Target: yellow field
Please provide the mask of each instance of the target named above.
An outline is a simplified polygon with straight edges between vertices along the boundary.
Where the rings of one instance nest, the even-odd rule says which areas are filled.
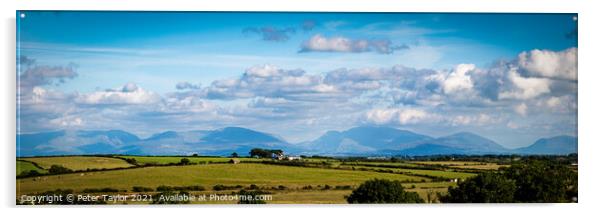
[[[99,169],[106,168],[106,169],[115,168],[129,167],[134,166],[121,159],[115,158],[103,157],[81,156],[70,156],[66,157],[45,157],[25,158],[21,158],[21,160],[34,162],[45,169],[49,169],[53,165],[60,165],[67,168],[74,170]]]

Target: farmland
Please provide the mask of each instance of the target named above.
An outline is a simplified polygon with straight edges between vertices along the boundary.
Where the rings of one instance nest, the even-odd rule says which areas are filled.
[[[219,184],[228,185],[247,185],[254,184],[262,187],[283,185],[289,188],[299,188],[307,185],[328,184],[333,186],[338,185],[357,185],[368,179],[377,178],[385,178],[394,180],[418,182],[426,178],[395,174],[379,173],[364,171],[354,171],[269,165],[260,164],[215,164],[211,165],[200,165],[165,167],[148,167],[137,169],[120,170],[100,172],[94,172],[87,174],[79,173],[56,176],[49,176],[46,180],[36,181],[29,179],[19,180],[20,193],[32,193],[65,188],[70,188],[76,191],[82,191],[86,188],[97,188],[108,187],[126,191],[134,186],[141,186],[153,188],[162,185],[201,185],[208,187]],[[87,182],[81,185],[80,182]]]
[[[231,158],[223,157],[193,157],[171,156],[119,156],[119,158],[130,159],[134,159],[138,164],[147,165],[151,165],[155,164],[160,165],[172,164],[179,163],[183,158],[187,158],[192,163],[202,164],[209,163],[224,163],[228,162]],[[236,160],[243,161],[261,161],[265,159],[247,158],[239,158]]]
[[[49,169],[53,165],[58,165],[74,170],[99,169],[107,169],[120,168],[131,167],[132,165],[123,160],[117,158],[105,157],[98,157],[76,156],[71,157],[46,157],[24,158],[21,160],[33,162],[45,169]]]
[[[16,171],[17,175],[18,175],[24,172],[35,171],[39,172],[40,173],[44,173],[47,171],[38,167],[32,163],[27,161],[18,160],[17,162],[16,160]]]
[[[137,194],[141,192],[152,196],[159,194],[163,187],[173,188],[177,191],[185,191],[192,195],[232,194],[242,190],[260,190],[273,197],[266,203],[346,203],[345,197],[365,181],[373,179],[385,179],[399,181],[410,192],[416,192],[421,198],[430,202],[438,194],[447,194],[447,188],[476,175],[482,172],[490,172],[507,165],[490,162],[438,161],[403,161],[321,158],[305,158],[299,161],[283,161],[245,157],[236,159],[237,164],[232,162],[230,157],[157,156],[63,156],[61,157],[38,157],[18,158],[17,163],[17,196],[26,195],[43,194],[51,191],[68,190],[78,194]],[[236,203],[236,201],[225,200],[223,201],[194,201],[189,203],[216,203],[221,204]],[[71,169],[66,172],[54,173],[49,169],[55,165]],[[22,171],[36,170],[39,174],[35,176],[19,176]],[[141,202],[126,201],[117,203],[143,204],[151,201]],[[187,159],[187,163],[182,163],[183,159]]]

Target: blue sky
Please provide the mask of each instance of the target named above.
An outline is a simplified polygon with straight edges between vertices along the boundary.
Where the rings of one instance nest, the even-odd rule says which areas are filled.
[[[576,135],[576,86],[577,14],[467,14],[389,13],[289,13],[119,12],[63,12],[19,11],[18,16],[18,53],[21,57],[19,71],[20,133],[67,129],[123,129],[144,137],[166,130],[186,130],[209,129],[227,126],[241,126],[277,134],[292,142],[314,139],[329,130],[341,130],[360,125],[384,125],[439,136],[465,130],[478,133],[509,147],[525,146],[542,137],[565,134]]]

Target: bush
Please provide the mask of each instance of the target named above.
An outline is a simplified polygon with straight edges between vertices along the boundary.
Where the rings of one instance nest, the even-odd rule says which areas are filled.
[[[334,189],[339,190],[348,190],[352,189],[352,186],[348,185],[342,185],[344,186],[338,185],[334,187],[336,188]]]
[[[25,171],[21,172],[21,174],[17,177],[33,177],[43,175],[36,170],[28,170],[30,171]]]
[[[87,188],[82,191],[85,193],[104,193],[115,192],[119,192],[119,190],[118,189],[106,187],[107,188]]]
[[[546,203],[569,202],[573,202],[577,200],[577,173],[572,170],[565,165],[557,162],[544,160],[533,160],[519,164],[515,164],[510,167],[501,170],[502,174],[515,182],[517,189],[514,195],[515,202],[542,202]]]
[[[49,173],[54,174],[58,174],[71,173],[74,171],[72,170],[67,168],[60,165],[52,165],[49,170]]]
[[[162,192],[169,191],[173,191],[174,189],[170,186],[161,185],[162,186],[158,186],[156,189],[156,191]]]
[[[134,192],[150,192],[155,191],[151,188],[139,186],[134,186],[132,190]]]
[[[450,187],[448,190],[448,195],[442,196],[439,198],[442,202],[455,203],[498,203],[513,202],[514,198],[514,193],[516,190],[516,186],[512,180],[507,178],[500,174],[494,173],[483,173],[459,183],[456,188]]]
[[[188,165],[190,164],[190,160],[187,158],[182,158],[179,163],[181,165]]]
[[[310,190],[314,188],[310,185],[305,185],[307,186],[303,186],[302,189],[305,190]]]
[[[156,191],[162,192],[171,191],[203,191],[206,189],[202,186],[197,185],[191,186],[169,186],[161,185],[156,188]],[[150,189],[149,187],[148,189]],[[138,192],[140,192],[139,190]],[[152,192],[152,189],[151,190]]]
[[[138,165],[138,164],[135,158],[126,158],[125,161],[130,164],[134,165]]]
[[[447,195],[439,197],[442,202],[532,202],[544,203],[577,202],[577,173],[573,171],[565,165],[560,163],[543,159],[530,160],[516,164],[508,168],[501,168],[498,173],[483,173],[458,184],[457,188],[450,187]]]
[[[372,179],[374,180],[369,180],[363,183],[356,189],[347,197],[347,202],[350,203],[424,203],[424,199],[420,198],[418,194],[414,192],[406,192],[401,182],[397,181],[392,181],[384,179]]]
[[[244,187],[242,185],[230,186],[219,184],[218,185],[214,185],[213,190],[216,191],[227,190],[240,189]]]

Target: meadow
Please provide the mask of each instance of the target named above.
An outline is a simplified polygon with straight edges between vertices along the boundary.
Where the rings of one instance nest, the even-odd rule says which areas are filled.
[[[195,157],[173,156],[118,156],[116,157],[127,159],[134,159],[138,164],[145,165],[154,165],[152,164],[160,165],[173,164],[178,163],[184,158],[188,159],[192,163],[202,164],[209,163],[225,163],[229,162],[231,158],[223,157]],[[270,159],[247,158],[237,158],[237,160],[242,161],[255,161],[259,162],[264,160],[268,160]]]
[[[134,165],[128,163],[124,160],[116,158],[108,157],[82,156],[66,156],[64,157],[43,157],[21,158],[21,160],[33,162],[45,169],[49,169],[53,165],[58,165],[74,170],[99,169],[109,169],[130,167]]]
[[[28,161],[17,160],[16,163],[16,174],[18,175],[24,172],[28,172],[34,170],[32,171],[36,171],[39,173],[46,173],[47,171],[43,169],[38,167],[32,163]]]
[[[239,163],[230,163],[231,158],[225,157],[159,156],[65,156],[61,157],[40,157],[18,158],[17,163],[17,171],[36,170],[42,175],[33,177],[22,177],[17,179],[17,196],[38,194],[50,191],[70,189],[75,193],[87,193],[91,191],[109,188],[115,193],[135,194],[134,187],[140,187],[149,189],[144,193],[155,194],[158,186],[182,187],[191,186],[200,187],[204,190],[188,191],[192,194],[231,193],[251,187],[269,192],[274,198],[267,203],[346,203],[345,196],[350,194],[352,190],[367,180],[378,178],[401,181],[408,191],[416,192],[425,200],[437,193],[446,193],[448,187],[457,185],[452,179],[465,179],[476,175],[475,170],[468,167],[464,173],[462,166],[482,166],[482,163],[447,162],[422,162],[362,161],[352,162],[329,158],[306,158],[300,161],[279,161],[271,159],[247,158],[235,158]],[[53,165],[58,165],[71,169],[72,173],[48,173],[48,169]],[[233,203],[233,201],[201,202],[204,203]],[[215,185],[224,185],[225,189],[216,190]],[[183,158],[189,159],[189,163],[185,164],[180,163]],[[438,165],[434,169],[433,164]]]

